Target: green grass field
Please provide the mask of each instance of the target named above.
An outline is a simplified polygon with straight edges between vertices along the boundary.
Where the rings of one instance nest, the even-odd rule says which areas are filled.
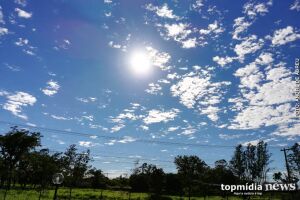
[[[102,200],[129,200],[129,193],[122,191],[102,190],[98,189],[94,190],[95,189],[73,189],[72,194],[72,200],[97,200],[101,199],[101,191],[102,193]],[[13,189],[7,192],[6,200],[39,200],[39,192],[34,190],[17,190]],[[150,196],[145,193],[130,193],[130,200],[142,200],[146,199]],[[66,188],[60,188],[58,191],[58,199],[69,199],[69,190]],[[41,200],[53,200],[54,190],[48,190],[42,193]],[[202,197],[192,197],[191,200],[221,200],[225,199],[221,197],[211,196],[206,198]],[[181,198],[177,196],[167,196],[175,200],[188,200],[187,196],[186,198]],[[239,200],[243,198],[231,196],[233,197],[228,197],[229,200]],[[0,200],[4,199],[4,190],[0,190]],[[269,197],[251,197],[251,199],[269,199]],[[278,200],[282,198],[270,198],[273,200]]]

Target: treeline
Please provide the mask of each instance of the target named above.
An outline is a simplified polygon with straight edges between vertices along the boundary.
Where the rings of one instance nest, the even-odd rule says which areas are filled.
[[[166,173],[163,169],[152,164],[144,163],[132,170],[132,174],[128,177],[120,177],[112,179],[107,178],[100,169],[93,168],[90,164],[92,160],[89,150],[81,152],[79,152],[75,145],[69,146],[64,153],[51,152],[47,149],[39,149],[41,146],[41,134],[16,127],[12,127],[10,131],[0,136],[0,188],[8,190],[12,187],[24,189],[27,188],[34,188],[41,192],[53,186],[52,181],[53,174],[62,172],[65,178],[62,186],[69,188],[69,196],[71,197],[73,188],[83,187],[90,188],[115,189],[136,192],[146,192],[158,196],[163,194],[185,196],[220,195],[224,195],[220,189],[220,184],[240,184],[253,182],[260,183],[265,183],[267,180],[267,174],[270,170],[269,165],[271,161],[271,155],[268,150],[267,143],[260,141],[256,146],[249,144],[245,147],[240,144],[236,147],[231,160],[227,162],[225,159],[216,161],[214,167],[210,167],[201,159],[195,155],[189,156],[185,155],[175,157],[174,162],[177,169],[177,173]],[[300,173],[300,148],[298,143],[292,146],[288,152],[287,158],[289,167],[289,176],[280,172],[274,173],[274,180],[282,182],[295,182],[299,181]]]

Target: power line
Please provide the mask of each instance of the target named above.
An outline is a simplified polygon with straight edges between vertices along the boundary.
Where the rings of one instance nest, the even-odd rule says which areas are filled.
[[[121,137],[112,136],[100,135],[90,134],[81,132],[73,131],[69,131],[57,129],[34,126],[24,124],[20,124],[11,122],[5,121],[0,120],[0,124],[5,124],[15,126],[25,127],[39,130],[44,130],[46,131],[59,133],[68,135],[79,136],[87,137],[98,136],[96,137],[112,140],[122,140],[125,138]],[[178,142],[171,142],[155,140],[144,139],[140,138],[136,138],[135,142],[147,143],[154,144],[170,145],[181,146],[201,147],[216,148],[234,148],[237,146],[227,145],[223,145],[203,144],[188,143]],[[281,148],[283,147],[275,146],[267,146],[270,148]]]
[[[155,159],[156,158],[151,159],[146,157],[137,158],[122,156],[112,156],[100,154],[92,154],[90,155],[94,158],[100,157],[109,158],[125,159],[134,160],[138,160],[143,161],[143,160],[147,161],[158,162],[173,163],[175,162],[167,160],[163,160]],[[53,150],[50,149],[49,152],[61,153],[61,151]]]

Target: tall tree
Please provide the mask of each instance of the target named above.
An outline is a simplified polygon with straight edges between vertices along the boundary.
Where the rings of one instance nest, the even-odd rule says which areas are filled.
[[[90,151],[88,150],[85,152],[77,153],[77,149],[75,144],[73,144],[67,149],[62,157],[62,160],[64,167],[63,167],[66,179],[66,181],[69,187],[69,199],[71,199],[73,187],[77,186],[83,180],[84,176],[89,168],[90,167],[88,164],[91,159],[90,156]]]
[[[235,149],[234,155],[233,156],[230,162],[230,167],[232,171],[239,179],[239,180],[243,180],[244,179],[246,167],[245,162],[245,158],[243,146],[240,143]]]
[[[254,182],[261,183],[266,181],[266,175],[269,170],[268,166],[270,162],[271,155],[268,150],[267,145],[268,144],[262,141],[259,141],[257,145],[253,145],[249,143],[245,149],[244,149],[242,145],[238,145],[235,150],[234,155],[231,161],[230,162],[230,167],[232,171],[240,180],[241,181],[250,181]]]
[[[295,143],[290,149],[287,156],[289,167],[290,165],[290,172],[292,177],[291,177],[296,183],[300,178],[300,145],[297,143]]]
[[[107,179],[104,175],[100,169],[92,168],[94,169],[90,169],[88,173],[90,174],[90,179],[91,185],[94,189],[105,188],[106,186]]]
[[[164,184],[164,175],[163,169],[151,164],[144,163],[139,167],[135,168],[133,173],[130,178],[130,183],[134,191],[147,192],[151,192],[155,194],[155,196],[159,196],[161,194]]]
[[[177,156],[174,161],[175,164],[178,171],[178,173],[182,178],[184,186],[187,190],[189,200],[190,200],[192,189],[192,185],[194,184],[195,180],[198,180],[202,178],[207,168],[207,166],[205,162],[198,157],[196,156],[189,156],[183,155],[185,156]]]
[[[252,181],[253,183],[256,177],[257,177],[257,173],[256,168],[257,170],[256,164],[257,166],[256,159],[256,146],[255,146],[250,143],[249,143],[246,148],[244,152],[245,157],[244,162],[245,160],[245,177],[247,181]]]
[[[261,183],[262,183],[266,182],[267,174],[268,173],[270,169],[268,166],[270,164],[271,152],[270,154],[267,147],[267,143],[266,143],[263,141],[259,141],[257,145],[256,152],[256,173],[256,182]]]
[[[20,160],[30,151],[35,149],[35,147],[40,146],[40,137],[41,139],[40,133],[36,132],[31,132],[28,130],[23,129],[19,129],[15,126],[16,127],[12,127],[10,131],[6,134],[2,135],[0,135],[0,151],[4,166],[5,166],[5,170],[7,185],[8,190],[11,186],[11,182],[13,177],[13,173],[19,163]]]

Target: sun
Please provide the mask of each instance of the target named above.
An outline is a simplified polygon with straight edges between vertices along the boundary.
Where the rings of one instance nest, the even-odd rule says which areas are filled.
[[[146,75],[150,73],[151,71],[152,66],[150,57],[149,56],[146,52],[142,51],[136,51],[132,53],[130,57],[130,67],[133,72],[138,75]]]

